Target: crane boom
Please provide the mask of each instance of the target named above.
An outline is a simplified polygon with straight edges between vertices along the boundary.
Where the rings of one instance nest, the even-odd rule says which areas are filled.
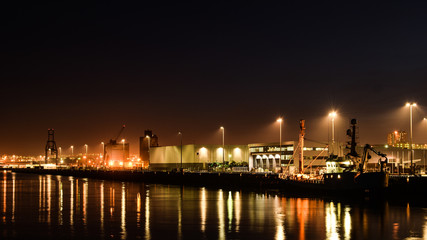
[[[368,155],[368,150],[372,151],[373,152],[377,155],[381,157],[385,158],[385,160],[380,162],[381,166],[381,171],[383,171],[383,168],[388,159],[387,158],[386,154],[380,152],[374,149],[371,145],[367,144],[366,144],[364,148],[363,155],[359,164],[359,172],[363,173],[364,169],[365,169],[365,165],[367,161],[370,157],[369,153]]]
[[[112,140],[116,141],[117,141],[117,140],[120,136],[124,130],[126,126],[124,125],[122,125],[122,127],[117,135],[115,139]]]

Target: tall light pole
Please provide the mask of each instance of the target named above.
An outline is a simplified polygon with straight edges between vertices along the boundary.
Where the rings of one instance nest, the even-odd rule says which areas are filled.
[[[329,113],[329,117],[331,118],[331,125],[332,137],[331,141],[332,139],[332,153],[334,153],[335,144],[334,133],[334,122],[335,118],[337,115],[338,114],[334,111]]]
[[[121,141],[123,144],[123,170],[125,166],[125,139],[122,139]]]
[[[282,125],[283,119],[281,117],[276,120],[278,123],[279,121],[279,153],[280,151],[279,156],[280,154],[279,159],[279,165],[281,168],[282,156]]]
[[[183,154],[182,141],[183,136],[182,132],[178,132],[178,135],[180,135],[180,172],[183,172],[182,161],[182,152]]]
[[[60,160],[60,164],[64,163],[63,162],[61,157],[62,153],[62,148],[60,147],[58,147],[59,158]]]
[[[73,151],[74,147],[75,146],[71,145],[71,156],[73,156]]]
[[[85,155],[89,154],[88,153],[88,145],[86,144],[84,145],[85,149]]]
[[[413,167],[413,157],[414,153],[413,148],[413,139],[412,122],[412,108],[417,106],[417,104],[415,103],[408,103],[410,102],[406,103],[406,107],[409,107],[410,113],[410,147],[411,153],[410,164],[410,168],[411,174],[413,174],[415,173]]]
[[[105,165],[105,146],[104,142],[101,142],[102,148],[102,157],[101,157],[103,168]]]
[[[146,161],[149,162],[150,156],[150,136],[148,135],[146,135],[147,143],[147,157]]]
[[[424,165],[423,163],[424,166],[424,174],[426,174],[426,160],[425,149],[423,150],[424,154],[423,153]],[[426,124],[427,127],[427,118],[423,118],[423,120]]]
[[[222,147],[223,155],[223,167],[225,170],[225,164],[224,166],[225,162],[225,130],[223,126],[220,127],[220,128],[222,131],[222,141],[223,149]]]

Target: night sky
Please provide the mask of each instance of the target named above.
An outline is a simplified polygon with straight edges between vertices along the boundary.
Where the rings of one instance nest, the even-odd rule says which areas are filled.
[[[131,153],[138,153],[138,139],[147,128],[159,136],[160,145],[179,145],[178,131],[182,131],[184,144],[220,144],[222,140],[219,126],[225,126],[225,144],[243,144],[261,142],[277,142],[279,138],[279,126],[275,119],[284,116],[283,140],[297,140],[299,130],[298,119],[306,119],[307,138],[327,143],[331,124],[327,114],[334,109],[338,112],[335,129],[337,141],[344,141],[350,118],[359,119],[360,142],[374,144],[385,143],[387,133],[394,130],[409,130],[409,110],[403,106],[409,100],[419,104],[414,110],[414,142],[427,142],[427,123],[421,120],[426,117],[427,67],[427,3],[362,3],[355,1],[344,1],[337,3],[326,1],[300,1],[276,4],[264,2],[200,1],[189,3],[158,1],[133,3],[121,1],[105,1],[101,4],[80,4],[74,1],[37,2],[9,1],[0,5],[1,33],[0,154],[43,154],[47,136],[47,128],[54,128],[57,144],[67,154],[70,145],[75,145],[75,152],[82,152],[84,143],[89,145],[89,152],[100,152],[100,141],[105,142],[117,135],[123,123],[127,126],[123,136],[131,142]]]

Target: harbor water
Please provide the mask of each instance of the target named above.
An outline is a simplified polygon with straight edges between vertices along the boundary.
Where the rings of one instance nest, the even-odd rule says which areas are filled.
[[[4,171],[0,173],[0,239],[7,239],[234,239],[427,239],[427,209],[420,205],[412,205],[408,203],[393,203],[386,201],[353,200],[291,197],[281,192],[273,191],[257,192],[172,185],[148,184],[132,182],[107,181],[55,175],[46,175],[15,173]]]

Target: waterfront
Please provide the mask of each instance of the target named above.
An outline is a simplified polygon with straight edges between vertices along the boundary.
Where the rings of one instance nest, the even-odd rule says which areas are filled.
[[[101,239],[257,239],[384,239],[427,238],[427,209],[402,204],[396,205],[386,202],[341,201],[316,198],[291,198],[282,193],[274,192],[229,191],[227,190],[180,186],[107,181],[52,175],[22,174],[3,171],[0,181],[1,235],[2,239],[27,238]]]

